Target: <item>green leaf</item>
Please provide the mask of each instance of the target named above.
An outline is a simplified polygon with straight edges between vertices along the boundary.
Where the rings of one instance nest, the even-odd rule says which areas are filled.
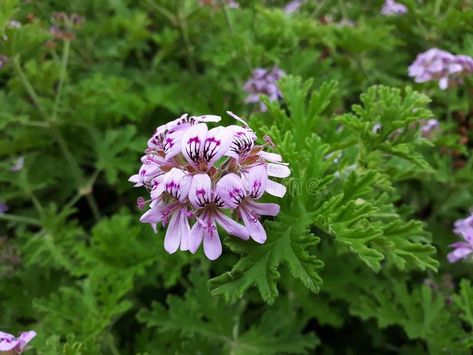
[[[168,308],[155,301],[151,310],[142,310],[137,318],[149,326],[158,328],[161,333],[178,332],[183,339],[206,339],[215,346],[214,352],[219,353],[250,354],[269,354],[304,353],[314,348],[317,343],[317,338],[312,334],[300,334],[304,323],[297,319],[294,310],[272,308],[266,309],[260,319],[249,323],[245,321],[246,302],[242,301],[234,305],[225,304],[221,299],[209,296],[206,284],[206,276],[195,269],[189,276],[193,286],[187,290],[184,298],[169,296],[167,300]]]
[[[235,264],[232,270],[210,280],[209,284],[213,295],[223,295],[228,302],[233,302],[242,297],[244,292],[249,288],[253,286],[257,287],[264,301],[272,304],[278,295],[277,282],[280,275],[277,268],[284,262],[289,268],[292,276],[300,281],[313,292],[318,292],[322,280],[317,272],[324,264],[314,256],[311,249],[317,245],[319,239],[309,232],[304,221],[304,214],[298,216],[278,215],[278,222],[266,223],[268,238],[264,245],[255,245],[247,242],[231,241],[229,245],[244,256]]]

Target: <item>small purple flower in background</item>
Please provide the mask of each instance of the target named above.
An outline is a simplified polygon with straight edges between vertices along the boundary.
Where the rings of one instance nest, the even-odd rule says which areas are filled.
[[[8,61],[8,57],[4,55],[0,54],[0,70]]]
[[[408,71],[409,76],[414,78],[415,82],[420,83],[431,81],[438,80],[440,89],[444,90],[449,87],[451,80],[455,83],[461,82],[460,77],[473,72],[473,58],[463,55],[454,55],[446,51],[437,48],[433,48],[418,55],[415,61],[409,66]]]
[[[171,254],[179,250],[195,253],[202,244],[207,259],[216,260],[222,253],[222,246],[216,225],[220,226],[229,234],[244,240],[252,239],[259,243],[264,243],[267,237],[263,226],[259,220],[261,215],[276,216],[279,212],[279,205],[272,203],[263,203],[257,202],[265,193],[282,198],[286,192],[285,186],[268,177],[286,178],[291,174],[288,165],[282,162],[282,157],[278,154],[267,152],[263,149],[275,146],[269,136],[261,146],[256,144],[256,134],[243,119],[228,111],[227,113],[243,125],[219,126],[209,130],[207,123],[221,121],[219,116],[209,115],[188,117],[186,113],[179,118],[157,128],[154,134],[148,142],[139,172],[128,179],[137,187],[144,186],[150,191],[150,200],[138,199],[137,204],[141,210],[149,204],[149,208],[139,220],[144,223],[149,223],[156,230],[158,222],[167,228],[164,240],[164,249]]]
[[[22,332],[18,338],[10,334],[6,333],[0,331],[0,353],[14,354],[21,354],[25,349],[27,345],[37,334],[33,331]]]
[[[284,71],[277,67],[273,67],[271,70],[260,68],[253,70],[251,78],[244,84],[244,90],[249,94],[245,100],[246,103],[260,103],[260,111],[266,111],[267,109],[264,103],[260,99],[259,95],[267,95],[270,101],[277,101],[282,97],[281,93],[277,85],[277,81],[285,75]]]
[[[284,12],[287,14],[291,14],[299,10],[302,5],[305,1],[306,0],[292,0],[294,1],[290,1],[284,8]]]
[[[465,240],[457,242],[449,245],[455,249],[446,256],[451,264],[462,259],[468,258],[473,252],[473,214],[472,214],[465,219],[461,219],[455,222],[453,231]]]
[[[9,210],[9,206],[4,202],[0,201],[0,215],[4,214]]]
[[[14,29],[16,29],[21,28],[22,24],[18,21],[14,20],[10,20],[9,22],[8,20],[8,27]]]
[[[420,128],[422,135],[426,137],[428,136],[436,129],[440,126],[440,122],[436,119],[429,119],[429,120],[422,122],[421,121],[421,126]]]
[[[397,15],[401,15],[407,13],[408,11],[406,6],[393,0],[385,0],[385,2],[381,10],[381,14],[385,16]]]
[[[16,160],[10,169],[13,172],[17,172],[21,170],[24,166],[24,162],[25,158],[22,156]]]
[[[220,5],[220,1],[218,0],[199,0],[200,5],[203,6],[208,6],[217,7]],[[239,5],[237,1],[235,0],[225,0],[222,2],[230,8],[239,8]]]

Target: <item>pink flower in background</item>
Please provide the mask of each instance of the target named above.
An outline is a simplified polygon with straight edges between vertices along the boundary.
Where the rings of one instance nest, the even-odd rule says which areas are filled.
[[[422,123],[420,129],[423,136],[429,136],[431,132],[435,130],[440,126],[440,122],[436,119],[430,119]]]
[[[276,216],[279,212],[279,205],[272,203],[255,202],[264,196],[264,192],[282,198],[286,192],[286,187],[278,182],[270,180],[269,177],[284,178],[290,175],[290,169],[279,154],[266,152],[265,148],[273,145],[269,138],[264,145],[256,145],[257,136],[244,120],[230,112],[226,112],[243,125],[220,126],[213,128],[208,128],[207,123],[218,122],[220,117],[211,115],[193,116],[184,115],[169,123],[158,127],[149,141],[138,174],[131,176],[129,180],[137,186],[145,186],[151,195],[148,201],[141,197],[137,200],[140,210],[149,204],[149,208],[141,218],[141,222],[151,224],[154,229],[160,224],[167,228],[164,241],[165,250],[172,254],[178,249],[195,253],[202,244],[205,254],[211,261],[216,259],[222,254],[222,246],[217,228],[218,225],[230,235],[246,240],[250,238],[263,244],[267,237],[259,216]]]
[[[0,331],[0,353],[9,353],[11,354],[15,353],[20,354],[25,350],[27,345],[37,334],[33,331],[22,332],[18,338],[10,334],[6,333]]]
[[[217,7],[219,4],[220,6],[220,0],[200,0],[199,2],[201,6],[210,6]],[[237,1],[235,0],[223,0],[223,4],[227,5],[230,8],[239,8],[239,5]]]
[[[21,170],[24,166],[24,164],[25,158],[22,156],[15,160],[14,164],[11,166],[10,170],[13,172],[17,172]]]
[[[287,14],[291,14],[299,10],[305,0],[292,0],[294,1],[290,1],[284,8],[284,12]]]
[[[381,14],[385,16],[400,15],[407,13],[408,11],[406,6],[393,0],[385,0],[385,2],[381,10]]]
[[[0,201],[0,215],[4,214],[9,210],[9,206],[4,202]]]
[[[446,51],[437,48],[433,48],[418,55],[415,61],[409,66],[408,71],[409,76],[413,77],[416,83],[421,83],[431,81],[439,81],[439,85],[440,89],[444,90],[449,87],[451,83],[461,83],[461,77],[473,72],[473,58],[463,55],[454,55]]]
[[[261,111],[266,111],[267,109],[264,103],[260,99],[260,95],[264,95],[268,97],[270,101],[277,101],[282,97],[281,93],[277,85],[277,81],[285,75],[284,71],[277,67],[273,67],[272,69],[258,68],[252,71],[252,76],[244,85],[243,89],[249,94],[244,101],[247,103],[259,103]]]
[[[8,61],[8,57],[4,55],[0,54],[0,70]]]
[[[454,227],[454,232],[462,238],[464,240],[449,245],[455,249],[447,255],[447,257],[450,263],[453,263],[466,258],[470,257],[473,252],[473,214],[465,219],[461,219],[455,222]]]

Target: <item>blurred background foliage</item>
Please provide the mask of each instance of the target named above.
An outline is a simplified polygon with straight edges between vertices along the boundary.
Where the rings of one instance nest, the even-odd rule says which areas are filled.
[[[473,0],[403,0],[409,12],[402,16],[380,16],[381,1],[306,0],[298,11],[289,15],[282,10],[288,1],[241,0],[236,10],[216,0],[212,6],[196,0],[101,0],[61,1],[1,0],[0,5],[0,53],[8,59],[0,70],[0,199],[10,209],[0,217],[0,329],[12,333],[31,328],[38,332],[31,353],[45,354],[177,354],[422,353],[469,354],[473,345],[473,296],[471,263],[449,265],[446,260],[447,246],[455,240],[451,225],[473,206],[472,110],[473,79],[465,78],[464,84],[441,92],[436,83],[414,84],[406,72],[417,54],[433,47],[473,56]],[[266,224],[270,243],[261,247],[228,239],[223,258],[211,263],[200,253],[167,255],[162,246],[163,233],[140,223],[135,201],[141,194],[126,180],[139,168],[139,158],[154,128],[184,113],[223,115],[227,109],[247,118],[262,136],[269,133],[298,178],[317,177],[316,194],[287,198],[280,219]],[[256,106],[245,104],[244,84],[254,68],[279,66],[290,76],[280,82],[284,98],[282,105],[268,102],[268,112],[258,112]],[[440,129],[426,140],[413,133],[418,120],[433,117],[441,121]],[[23,156],[25,166],[17,172],[10,169]],[[326,155],[344,153],[338,164]],[[382,128],[377,134],[372,128],[381,122]],[[21,27],[11,26],[12,19],[21,23]],[[406,115],[406,110],[414,108],[416,114]],[[288,244],[293,245],[294,255],[287,251]],[[355,161],[358,171],[349,173]],[[301,226],[285,232],[288,225]],[[394,132],[407,131],[393,138]]]

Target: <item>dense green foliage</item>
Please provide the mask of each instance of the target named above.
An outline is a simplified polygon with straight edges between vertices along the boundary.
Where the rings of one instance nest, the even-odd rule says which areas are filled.
[[[441,92],[436,83],[415,84],[406,72],[417,54],[433,47],[473,56],[473,1],[439,1],[404,0],[409,12],[403,16],[380,16],[381,1],[306,1],[299,11],[288,15],[281,10],[287,1],[241,0],[239,9],[199,5],[197,0],[30,1],[2,0],[0,4],[0,53],[9,58],[0,71],[0,201],[6,201],[10,211],[0,215],[0,330],[14,334],[30,328],[37,331],[30,354],[260,354],[341,353],[470,354],[473,346],[473,271],[468,261],[452,265],[447,262],[448,245],[457,239],[451,230],[455,220],[466,216],[473,203],[473,127],[472,78],[466,77],[463,84]],[[135,201],[141,192],[126,180],[139,169],[139,159],[154,128],[184,113],[223,115],[228,109],[247,119],[260,137],[269,135],[293,173],[286,182],[288,193],[280,202],[281,214],[264,222],[269,239],[264,245],[225,236],[223,256],[212,263],[200,252],[167,254],[163,248],[163,228],[156,235],[149,226],[140,223]],[[255,67],[280,66],[288,75],[278,82],[284,98],[279,102],[265,101],[269,111],[257,112],[257,106],[245,104],[243,86]],[[83,15],[85,23],[64,30],[62,39],[48,30],[55,22],[54,11]],[[418,130],[423,120],[435,117],[441,121],[441,127],[426,137]],[[17,172],[10,169],[19,156],[25,156],[25,167]],[[12,18],[23,23],[19,29],[8,25]]]

